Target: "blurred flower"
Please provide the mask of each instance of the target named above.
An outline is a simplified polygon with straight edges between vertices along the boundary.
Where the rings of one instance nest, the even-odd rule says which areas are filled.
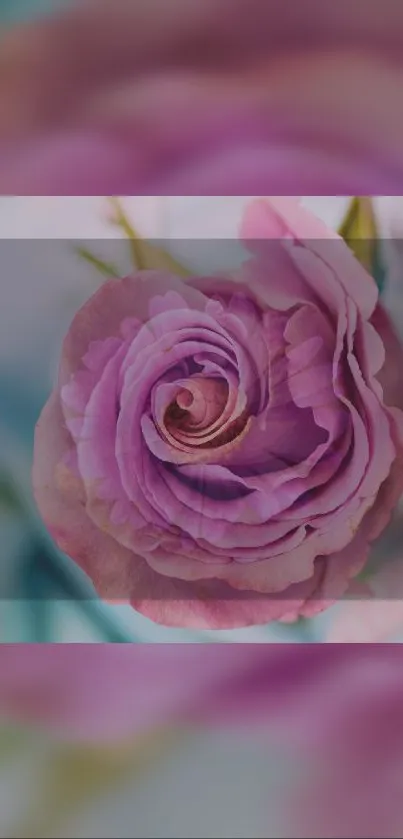
[[[35,494],[43,517],[58,545],[88,573],[102,598],[128,601],[139,611],[161,624],[199,628],[226,628],[311,616],[339,597],[364,565],[370,544],[384,528],[402,490],[401,413],[388,407],[398,399],[393,388],[379,387],[396,383],[387,371],[400,363],[401,351],[397,339],[386,359],[381,337],[391,331],[386,313],[374,320],[378,297],[375,283],[352,256],[342,240],[290,198],[252,203],[245,212],[242,232],[254,257],[228,278],[191,278],[184,282],[167,272],[137,272],[133,277],[106,282],[76,315],[64,344],[58,384],[37,425],[34,466]]]
[[[4,38],[0,90],[0,134],[2,146],[0,181],[2,191],[23,194],[245,194],[311,192],[320,194],[393,193],[400,189],[403,177],[403,119],[399,105],[403,73],[402,52],[403,6],[391,0],[381,5],[375,0],[327,5],[326,15],[321,0],[309,0],[297,9],[293,0],[279,3],[274,0],[197,0],[191,3],[175,0],[159,14],[160,0],[130,3],[125,0],[85,0],[51,20],[22,27]]]
[[[314,683],[311,710],[317,705],[318,715],[310,734],[310,753],[313,758],[290,806],[293,835],[306,839],[325,837],[332,839],[395,837],[400,836],[403,814],[401,793],[403,780],[403,740],[402,735],[403,683],[402,648],[391,645],[362,645],[344,647],[345,652],[336,665],[331,676],[327,674]],[[332,649],[341,650],[336,644]]]
[[[401,791],[403,767],[403,665],[400,646],[287,645],[231,646],[134,646],[61,647],[35,646],[0,647],[0,708],[11,718],[50,726],[64,738],[103,742],[124,739],[126,745],[153,730],[167,730],[181,735],[195,727],[216,727],[245,733],[272,748],[275,741],[305,771],[285,780],[282,791],[284,835],[296,837],[338,837],[342,839],[399,835],[403,814]],[[95,754],[89,752],[89,767]],[[273,815],[267,812],[268,825]]]
[[[3,718],[35,725],[53,732],[60,739],[94,743],[112,743],[169,725],[198,710],[205,713],[209,706],[209,697],[233,678],[242,679],[242,674],[251,670],[259,657],[258,649],[251,647],[222,647],[175,645],[30,645],[10,646],[2,644],[0,648],[0,712]],[[274,649],[273,658],[279,658]]]
[[[95,745],[128,742],[145,733],[195,723],[251,727],[283,722],[285,731],[290,729],[293,712],[298,708],[308,723],[312,684],[331,676],[333,667],[344,660],[344,648],[309,645],[180,645],[108,645],[4,645],[0,647],[0,712],[2,719],[36,726],[55,735],[58,740]]]

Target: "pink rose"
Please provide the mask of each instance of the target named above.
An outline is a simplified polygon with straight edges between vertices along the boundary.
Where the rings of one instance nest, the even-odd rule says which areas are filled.
[[[241,231],[252,254],[238,272],[225,278],[193,278],[188,281],[156,272],[142,272],[122,280],[107,282],[77,314],[64,341],[59,380],[37,426],[33,478],[38,507],[57,544],[87,572],[103,599],[130,601],[133,607],[155,621],[172,626],[227,628],[311,616],[344,594],[350,580],[363,569],[370,544],[385,527],[402,488],[402,413],[398,410],[392,368],[402,360],[386,316],[377,306],[377,287],[340,238],[291,199],[252,202],[246,212]],[[375,321],[392,351],[387,357]]]
[[[307,0],[297,10],[294,0],[207,0],[169,2],[160,16],[160,0],[129,3],[125,0],[83,0],[53,20],[16,29],[3,41],[0,89],[0,186],[2,193],[29,194],[245,195],[272,192],[282,194],[393,194],[400,191],[403,178],[403,118],[400,103],[403,74],[402,50],[403,8],[396,0],[333,3],[324,15],[322,0]]]

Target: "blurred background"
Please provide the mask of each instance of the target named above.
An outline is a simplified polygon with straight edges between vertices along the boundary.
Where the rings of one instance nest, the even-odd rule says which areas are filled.
[[[57,6],[61,6],[65,0],[1,0],[0,9],[0,23],[4,25],[10,25],[22,21],[40,16],[50,11],[54,11]]]

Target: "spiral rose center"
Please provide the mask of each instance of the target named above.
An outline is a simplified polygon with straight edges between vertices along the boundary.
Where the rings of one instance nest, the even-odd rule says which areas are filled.
[[[247,425],[246,396],[239,384],[221,376],[205,376],[196,374],[185,379],[179,379],[175,383],[159,382],[155,390],[152,399],[152,410],[154,426],[159,435],[170,448],[174,462],[178,455],[181,462],[194,462],[195,457],[202,462],[204,457],[203,452],[208,449],[216,449],[236,439]],[[189,455],[190,461],[185,460]]]
[[[168,408],[165,417],[166,423],[172,433],[179,429],[190,434],[196,434],[208,430],[213,431],[217,423],[222,416],[228,401],[228,384],[221,379],[205,378],[195,378],[189,380],[184,387],[180,389],[175,398]]]
[[[191,407],[195,401],[194,395],[189,390],[183,389],[178,395],[176,401],[177,406],[182,410],[186,411],[191,408]]]

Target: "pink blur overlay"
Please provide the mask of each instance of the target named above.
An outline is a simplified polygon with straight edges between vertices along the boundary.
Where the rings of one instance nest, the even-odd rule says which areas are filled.
[[[158,0],[86,0],[67,5],[63,13],[11,30],[3,35],[0,92],[0,188],[3,193],[26,195],[164,194],[168,195],[295,194],[397,194],[403,178],[402,113],[399,103],[402,83],[403,8],[397,0],[326,3],[310,0],[297,8],[292,0],[280,3],[275,0],[174,0],[168,4]]]
[[[223,645],[79,646],[5,646],[0,647],[0,700],[3,722],[20,721],[38,731],[50,731],[57,742],[107,745],[129,743],[154,731],[190,734],[219,730],[257,750],[255,760],[262,747],[267,757],[267,803],[270,799],[270,761],[280,754],[297,770],[283,775],[278,793],[276,819],[284,836],[394,837],[399,834],[403,814],[399,781],[403,768],[403,652],[400,646],[389,645],[273,645]],[[267,807],[266,835],[272,835],[274,811]],[[244,806],[248,808],[248,791],[244,790]],[[199,835],[195,824],[189,835]],[[178,797],[177,807],[187,807]],[[191,753],[197,764],[197,748]]]

